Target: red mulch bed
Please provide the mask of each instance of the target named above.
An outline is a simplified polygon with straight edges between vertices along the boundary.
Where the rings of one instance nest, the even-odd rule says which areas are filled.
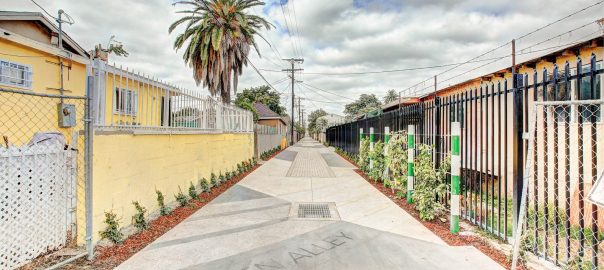
[[[462,235],[452,235],[450,232],[450,226],[448,222],[441,222],[438,218],[431,221],[420,220],[419,213],[412,204],[408,204],[406,199],[401,199],[397,198],[395,193],[390,188],[384,187],[383,183],[371,180],[368,175],[356,168],[355,171],[374,187],[389,198],[400,207],[420,222],[427,228],[441,238],[443,241],[452,246],[473,246],[492,259],[507,269],[511,269],[511,261],[509,261],[506,254],[501,251],[494,248],[484,239],[478,236]],[[339,155],[353,164],[357,165],[355,162],[342,155]],[[524,266],[520,265],[517,269],[526,269]],[[464,231],[464,229],[460,227],[460,232]]]
[[[237,183],[261,165],[256,165],[252,169],[229,180],[217,187],[212,189],[209,193],[203,193],[199,195],[199,198],[190,200],[187,206],[175,208],[169,215],[159,217],[149,223],[149,229],[135,234],[126,239],[122,244],[108,247],[98,247],[95,251],[95,257],[93,261],[89,261],[81,259],[68,266],[68,268],[78,269],[82,268],[105,269],[113,269],[168,231],[231,187]]]
[[[264,161],[267,161],[271,159],[286,149],[281,149],[276,152],[272,154],[272,155],[265,159],[261,159]]]

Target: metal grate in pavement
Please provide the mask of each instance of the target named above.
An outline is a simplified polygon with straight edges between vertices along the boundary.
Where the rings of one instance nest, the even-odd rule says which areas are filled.
[[[331,215],[329,205],[326,203],[302,203],[298,205],[298,218],[318,218],[327,219],[331,218]]]

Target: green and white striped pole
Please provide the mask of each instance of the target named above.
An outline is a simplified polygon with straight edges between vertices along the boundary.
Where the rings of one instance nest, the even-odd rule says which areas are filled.
[[[407,185],[407,203],[413,203],[412,197],[414,189],[414,167],[415,145],[415,125],[408,125],[408,137],[407,141],[408,147],[408,166],[407,170],[408,174]]]
[[[390,139],[390,130],[389,126],[386,126],[384,129],[384,156],[385,166],[383,174],[383,178],[386,179],[388,178],[389,170],[388,148],[388,144]],[[391,189],[393,189],[393,186],[391,182]]]
[[[373,127],[370,127],[370,133],[369,137],[370,141],[370,154],[374,149],[374,144],[375,140],[374,129]],[[373,169],[373,161],[370,157],[370,161],[369,168],[372,169]]]
[[[359,131],[359,151],[360,151],[362,144],[363,138],[364,140],[363,128],[360,128]]]
[[[453,122],[451,128],[452,126],[451,151],[452,154],[451,159],[451,203],[450,216],[451,214],[450,223],[450,230],[452,234],[459,234],[460,204],[460,172],[461,168],[460,147],[460,137],[461,131],[459,122]]]

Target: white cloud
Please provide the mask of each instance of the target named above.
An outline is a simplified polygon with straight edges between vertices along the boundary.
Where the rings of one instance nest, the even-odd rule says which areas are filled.
[[[570,4],[563,0],[510,1],[504,0],[428,0],[329,0],[289,0],[283,11],[279,4],[282,0],[270,0],[266,8],[255,8],[252,12],[267,16],[278,28],[261,32],[273,44],[274,49],[261,39],[257,39],[263,57],[259,58],[253,51],[250,59],[259,68],[279,70],[290,65],[279,58],[296,57],[300,47],[306,62],[302,65],[306,72],[357,72],[417,67],[462,62],[578,9],[596,2],[595,0],[577,0]],[[180,52],[175,52],[172,47],[175,34],[169,35],[167,30],[170,24],[180,16],[174,12],[182,8],[172,6],[170,0],[70,0],[36,0],[53,14],[61,7],[76,20],[76,24],[66,27],[66,31],[85,48],[92,49],[97,43],[105,43],[114,34],[131,54],[128,58],[111,57],[116,63],[185,87],[205,91],[195,85],[189,68],[184,65]],[[374,93],[381,97],[390,89],[402,90],[448,68],[354,76],[327,76],[307,74],[296,75],[304,82],[354,99],[361,93]],[[604,8],[600,5],[519,41],[516,45],[519,49],[601,17]],[[318,94],[303,87],[296,90],[298,95],[313,100],[346,103],[348,99],[325,93]],[[2,10],[39,11],[29,0],[3,0]],[[567,43],[594,31],[597,27],[590,28],[558,38],[539,46],[543,48]],[[240,80],[240,88],[265,84],[252,68],[246,68]],[[332,113],[342,113],[343,105],[308,101],[303,102],[307,112],[321,107]],[[462,81],[482,73],[510,65],[506,59],[469,73],[446,84]],[[472,63],[440,76],[444,80],[484,63]],[[284,93],[284,104],[290,105],[288,79],[274,86]],[[284,73],[262,71],[268,82],[274,82],[286,77]],[[508,54],[511,49],[507,46],[483,57],[488,58]],[[286,30],[285,16],[291,29],[298,26],[299,32],[290,29],[295,41],[294,46]]]

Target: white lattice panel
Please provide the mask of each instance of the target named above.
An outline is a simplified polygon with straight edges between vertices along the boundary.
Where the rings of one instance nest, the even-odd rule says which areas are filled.
[[[52,144],[5,148],[0,147],[0,269],[13,269],[42,254],[60,247],[66,243],[68,224],[68,209],[71,203],[68,196],[71,185],[70,174],[68,163],[72,162],[72,155],[63,149],[63,145],[58,144]]]

